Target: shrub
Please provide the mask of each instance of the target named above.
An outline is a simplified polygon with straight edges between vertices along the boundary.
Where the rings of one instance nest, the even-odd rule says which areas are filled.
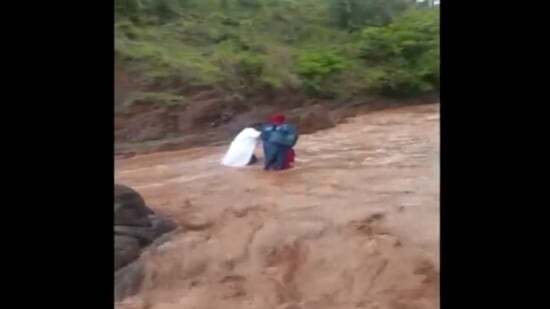
[[[366,63],[369,76],[370,88],[383,93],[413,95],[437,90],[439,77],[439,14],[437,10],[429,9],[414,9],[406,12],[397,18],[391,24],[381,27],[368,27],[362,33],[361,50],[360,54]]]
[[[325,83],[330,76],[344,68],[344,59],[335,53],[330,51],[307,51],[298,55],[295,65],[295,69],[298,75],[299,75],[306,90],[318,94],[322,94]]]
[[[439,89],[439,25],[438,10],[425,8],[402,11],[407,7],[416,7],[410,0],[290,0],[278,1],[256,0],[115,0],[115,60],[121,68],[136,75],[140,82],[140,90],[181,94],[193,87],[207,87],[224,88],[233,94],[242,96],[261,92],[267,88],[302,91],[317,97],[351,98],[374,91],[391,94],[419,94]],[[156,98],[171,103],[179,100]]]

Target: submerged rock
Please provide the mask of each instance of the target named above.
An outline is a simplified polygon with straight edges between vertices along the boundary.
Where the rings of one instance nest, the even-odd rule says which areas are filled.
[[[141,253],[159,240],[167,241],[164,236],[177,228],[176,224],[170,220],[154,213],[149,207],[147,207],[143,198],[138,192],[127,186],[123,185],[115,184],[114,201],[114,241],[115,299],[120,300],[137,292],[143,278],[143,266],[139,259]]]
[[[114,297],[115,301],[119,301],[128,296],[134,295],[138,292],[144,277],[144,270],[143,265],[139,259],[126,266],[122,268],[115,272]]]
[[[115,184],[114,191],[114,225],[141,226],[150,226],[151,222],[147,215],[153,214],[152,210],[146,206],[145,202],[141,195],[136,191],[129,187],[124,185]]]

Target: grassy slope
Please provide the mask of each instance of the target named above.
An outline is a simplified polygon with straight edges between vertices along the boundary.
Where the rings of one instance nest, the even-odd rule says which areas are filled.
[[[186,102],[183,97],[189,87],[218,87],[230,93],[244,96],[267,89],[292,89],[306,92],[313,96],[339,98],[355,96],[369,91],[372,83],[387,79],[388,73],[367,65],[361,54],[364,41],[361,31],[351,32],[333,24],[334,9],[330,5],[339,2],[326,0],[142,0],[139,9],[119,11],[115,25],[115,50],[118,67],[140,78],[143,85],[139,92],[123,98],[124,103],[145,100],[169,104]],[[117,0],[118,5],[137,2]],[[387,12],[391,7],[384,6],[379,12]],[[370,0],[375,5],[383,2]]]

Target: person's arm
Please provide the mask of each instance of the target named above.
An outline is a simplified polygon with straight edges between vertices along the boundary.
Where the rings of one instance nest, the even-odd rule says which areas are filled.
[[[263,142],[268,138],[268,134],[269,132],[264,128],[262,128],[260,132],[259,139]]]
[[[251,134],[251,136],[257,139],[260,138],[261,134],[261,131],[255,130],[257,129],[252,128],[251,131],[252,129]]]

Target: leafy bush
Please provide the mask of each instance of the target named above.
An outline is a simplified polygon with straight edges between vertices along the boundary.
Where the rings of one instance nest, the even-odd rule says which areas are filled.
[[[261,87],[261,77],[263,74],[265,63],[264,59],[262,57],[248,53],[236,53],[232,52],[219,58],[218,63],[222,69],[224,76],[224,86],[230,90],[241,93],[248,93]]]
[[[130,95],[122,104],[125,106],[129,106],[135,104],[145,103],[149,103],[153,102],[162,105],[170,106],[170,105],[186,103],[184,96],[173,95],[165,92],[161,93],[155,92],[135,92]]]
[[[385,25],[391,22],[392,18],[412,4],[411,1],[405,0],[327,0],[328,2],[331,16],[336,25],[347,30],[353,31],[361,29],[365,26],[378,26]]]
[[[315,96],[348,97],[371,91],[393,94],[416,94],[437,90],[439,77],[439,21],[437,9],[403,10],[414,6],[413,1],[403,0],[215,0],[115,0],[115,51],[117,66],[136,75],[147,84],[140,90],[171,93],[186,93],[183,88],[196,86],[221,87],[237,95],[255,94],[268,88],[286,90],[303,91]],[[173,103],[179,101],[155,96],[146,98]]]
[[[300,54],[297,58],[295,66],[296,66],[296,71],[301,78],[307,90],[316,93],[321,93],[326,80],[333,74],[344,68],[344,59],[335,53],[328,51],[308,51]]]
[[[368,72],[370,76],[370,88],[384,93],[414,95],[437,90],[439,83],[439,11],[431,9],[414,9],[404,13],[387,26],[379,27],[366,27],[362,33],[361,51],[360,55],[366,62]]]

